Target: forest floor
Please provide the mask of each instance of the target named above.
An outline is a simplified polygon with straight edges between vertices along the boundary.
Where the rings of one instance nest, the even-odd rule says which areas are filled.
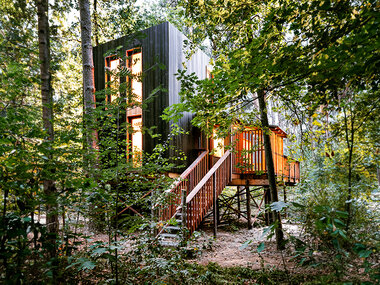
[[[264,227],[255,227],[249,230],[244,224],[235,224],[232,226],[222,227],[218,230],[216,239],[213,238],[213,231],[205,227],[200,237],[190,244],[192,248],[197,249],[193,252],[198,252],[197,256],[193,261],[202,265],[206,265],[211,262],[216,263],[223,267],[235,267],[237,266],[248,267],[252,269],[275,268],[282,270],[289,270],[297,265],[290,260],[291,256],[286,251],[282,252],[276,250],[275,241],[272,239],[268,241],[263,235]],[[300,235],[300,228],[296,225],[284,224],[284,228],[285,232],[295,235]],[[265,245],[264,250],[259,254],[256,249],[263,241]],[[244,246],[245,242],[249,242],[248,246]],[[284,267],[285,262],[286,268]]]
[[[268,239],[263,234],[266,227],[255,227],[251,229],[247,229],[246,224],[238,224],[228,225],[224,228],[218,229],[217,238],[213,239],[213,232],[210,228],[204,227],[202,233],[191,245],[195,253],[195,257],[189,261],[194,262],[205,266],[210,263],[215,263],[222,267],[244,267],[253,270],[259,270],[263,271],[278,270],[290,275],[307,275],[314,276],[334,274],[334,269],[328,263],[333,259],[326,254],[319,253],[314,253],[313,257],[319,266],[300,266],[298,262],[294,259],[295,254],[294,250],[289,244],[284,251],[277,250],[274,238]],[[355,280],[368,281],[368,276],[364,272],[364,268],[361,266],[362,260],[351,260],[351,264],[347,266],[343,275],[344,280]],[[304,240],[304,234],[301,227],[297,225],[284,222],[283,227],[286,239],[290,235]],[[265,245],[265,249],[258,253],[257,248],[263,241]],[[242,246],[249,240],[248,246]]]

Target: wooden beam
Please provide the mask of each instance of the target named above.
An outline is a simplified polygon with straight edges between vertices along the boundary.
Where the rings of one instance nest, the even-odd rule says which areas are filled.
[[[269,183],[268,179],[243,179],[237,178],[239,179],[232,179],[232,181],[227,185],[232,186],[244,186],[246,185],[246,181],[249,181],[249,186],[268,186],[269,184]]]
[[[251,211],[250,199],[249,186],[249,180],[246,181],[246,185],[245,189],[246,191],[247,213],[247,221],[248,229],[252,229]]]

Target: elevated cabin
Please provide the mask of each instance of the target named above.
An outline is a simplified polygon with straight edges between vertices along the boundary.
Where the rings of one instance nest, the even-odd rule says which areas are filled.
[[[186,38],[173,26],[166,22],[135,34],[117,39],[98,46],[94,48],[95,82],[96,90],[103,90],[108,85],[125,83],[133,90],[134,100],[146,102],[144,108],[136,107],[128,107],[120,111],[122,121],[130,123],[134,131],[124,134],[135,154],[142,150],[150,152],[161,139],[141,131],[141,127],[154,128],[154,133],[160,134],[162,139],[166,138],[170,132],[170,123],[164,121],[161,117],[165,108],[180,101],[180,84],[175,75],[185,62],[188,73],[194,73],[200,78],[206,78],[209,73],[208,67],[209,59],[207,55],[199,50],[188,60],[183,51],[183,43]],[[261,186],[268,187],[268,182],[263,141],[263,131],[257,128],[246,128],[242,131],[226,139],[208,139],[196,128],[191,125],[192,114],[186,112],[178,125],[189,133],[177,135],[169,144],[183,151],[187,157],[186,165],[187,169],[180,173],[170,173],[173,177],[180,177],[171,190],[175,197],[173,202],[168,208],[160,210],[160,219],[168,220],[183,210],[180,205],[181,198],[186,204],[186,211],[182,213],[183,221],[191,232],[199,225],[207,211],[214,205],[218,197],[226,186]],[[293,185],[299,181],[299,162],[289,160],[283,153],[283,140],[287,134],[277,126],[271,126],[271,142],[276,175],[280,184]],[[97,95],[96,100],[98,105],[106,108],[106,104],[100,104],[114,101],[117,96],[124,96],[120,93]],[[132,74],[141,75],[128,80],[128,77],[113,78],[112,71],[123,68]],[[101,140],[109,134],[99,134]],[[169,157],[175,154],[169,151]],[[186,198],[182,198],[184,190]],[[128,104],[129,98],[125,98]]]
[[[237,186],[246,184],[248,179],[249,185],[256,186],[254,185],[263,186],[268,185],[267,171],[263,138],[263,130],[256,128],[252,128],[246,127],[243,131],[233,136],[232,141],[235,142],[233,147],[232,162],[233,167],[232,172],[232,182],[228,185],[233,185]],[[283,139],[287,137],[287,135],[279,126],[270,126],[270,136],[275,173],[279,182],[289,185],[293,185],[299,181],[299,162],[290,160],[284,153],[284,144]]]
[[[108,81],[112,81],[109,71],[127,67],[132,74],[141,74],[141,77],[133,79],[130,84],[136,100],[147,102],[147,98],[151,98],[143,110],[141,107],[129,108],[121,114],[122,120],[131,124],[134,130],[133,134],[125,134],[133,150],[142,150],[150,152],[161,139],[157,137],[152,138],[150,134],[141,132],[141,128],[153,128],[153,132],[160,135],[164,140],[170,132],[170,124],[161,118],[165,108],[180,101],[179,93],[180,89],[180,84],[175,75],[179,69],[184,69],[183,63],[185,63],[189,73],[194,73],[201,79],[206,77],[209,57],[199,49],[188,61],[183,50],[185,36],[172,25],[166,22],[134,34],[123,37],[97,46],[93,48],[95,86],[96,90],[104,90]],[[188,113],[183,116],[178,125],[190,133],[176,136],[169,144],[183,151],[187,155],[186,167],[198,156],[198,150],[206,148],[205,141],[199,130],[191,125],[192,114]],[[96,102],[112,101],[114,95],[97,95]],[[119,78],[120,82],[125,82],[127,78]],[[170,151],[169,156],[175,154]]]

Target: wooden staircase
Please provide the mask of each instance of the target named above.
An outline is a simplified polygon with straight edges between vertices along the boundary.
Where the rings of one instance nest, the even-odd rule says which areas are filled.
[[[169,191],[173,198],[167,208],[162,208],[159,216],[161,221],[169,221],[162,227],[157,236],[162,245],[171,246],[178,246],[184,235],[191,235],[199,225],[206,214],[216,203],[218,197],[226,186],[231,182],[232,174],[232,156],[229,150],[224,154],[209,171],[207,171],[208,161],[208,152],[204,151],[197,159],[180,177],[180,179],[173,188]]]
[[[210,154],[205,150],[180,177],[178,181],[168,190],[169,202],[160,205],[159,220],[165,222],[157,236],[164,245],[175,245],[187,235],[191,235],[200,224],[207,213],[212,207],[216,208],[217,199],[227,185],[234,186],[261,186],[268,187],[269,185],[263,142],[263,131],[257,128],[248,128],[233,135],[231,139],[233,152],[227,150],[221,158],[209,169]],[[298,161],[293,161],[283,154],[283,138],[287,136],[279,127],[271,126],[271,137],[272,153],[277,181],[283,185],[293,186],[300,181],[300,165]]]

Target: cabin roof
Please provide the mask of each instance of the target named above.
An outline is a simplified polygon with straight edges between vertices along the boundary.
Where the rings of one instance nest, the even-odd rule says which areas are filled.
[[[282,137],[286,138],[287,137],[287,133],[286,133],[277,125],[271,125],[269,126],[271,130],[271,131],[275,132],[277,134]]]

